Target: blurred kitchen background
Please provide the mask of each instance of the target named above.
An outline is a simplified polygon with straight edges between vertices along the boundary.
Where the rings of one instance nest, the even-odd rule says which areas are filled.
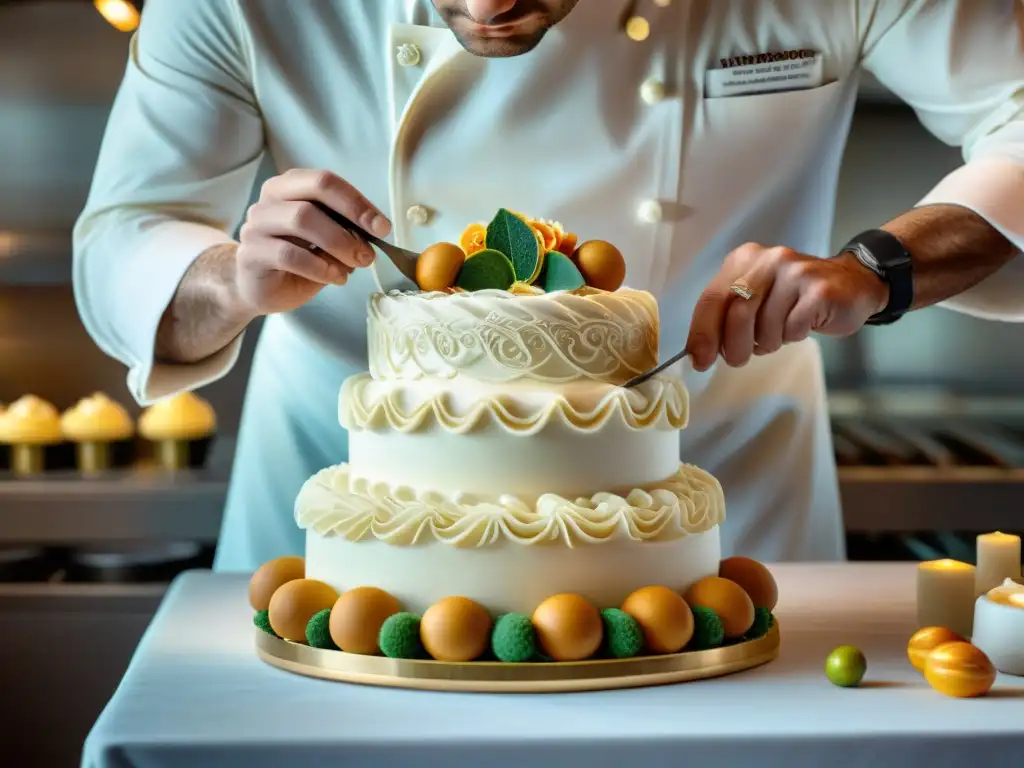
[[[218,526],[254,333],[243,360],[229,377],[203,391],[219,413],[220,435],[205,471],[172,475],[141,469],[94,480],[59,474],[20,480],[0,472],[0,742],[4,766],[74,766],[87,730],[113,690],[168,581],[181,570],[209,564]],[[974,532],[1021,529],[1024,469],[1024,327],[976,321],[939,308],[912,314],[892,328],[872,329],[827,347],[827,363],[851,559],[929,559],[945,555],[972,562]],[[123,72],[129,35],[104,20],[89,0],[0,0],[0,402],[9,403],[28,392],[64,408],[93,391],[103,391],[138,412],[125,387],[123,366],[104,357],[83,331],[71,294],[70,229],[84,201],[109,107]],[[913,114],[875,84],[866,81],[853,128],[840,192],[835,245],[911,206],[938,179],[961,162],[958,150],[943,145],[919,127]]]

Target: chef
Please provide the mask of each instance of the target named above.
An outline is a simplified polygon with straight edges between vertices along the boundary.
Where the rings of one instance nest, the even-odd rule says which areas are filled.
[[[401,284],[396,269],[314,207],[317,201],[409,249],[456,238],[464,226],[504,207],[563,222],[580,234],[617,243],[628,257],[627,285],[656,293],[662,310],[662,355],[689,348],[692,424],[682,435],[681,456],[721,478],[730,510],[722,547],[766,561],[841,559],[844,553],[838,486],[828,425],[823,369],[815,334],[846,335],[935,303],[988,319],[1024,320],[1024,58],[1019,4],[1010,0],[826,0],[809,4],[783,0],[342,0],[148,0],[104,139],[90,196],[74,232],[74,287],[83,322],[102,349],[128,366],[130,389],[141,403],[208,384],[233,368],[246,327],[266,316],[251,373],[216,563],[221,570],[248,570],[277,555],[302,552],[303,538],[291,515],[294,496],[307,476],[347,455],[335,405],[342,378],[365,368],[366,303],[371,291]],[[962,147],[965,163],[931,190],[917,207],[856,237],[839,253],[829,252],[837,178],[862,70],[871,72],[909,105],[937,138]],[[250,189],[265,158],[276,169],[250,206]]]

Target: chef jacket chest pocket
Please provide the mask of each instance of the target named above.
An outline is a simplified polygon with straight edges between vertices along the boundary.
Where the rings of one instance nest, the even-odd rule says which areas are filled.
[[[697,185],[705,196],[710,193],[721,203],[733,208],[754,192],[794,172],[817,155],[822,141],[834,142],[836,123],[842,112],[843,81],[837,80],[822,86],[800,90],[702,99],[692,130],[700,140],[690,144],[698,150],[689,152],[685,158],[684,183]]]

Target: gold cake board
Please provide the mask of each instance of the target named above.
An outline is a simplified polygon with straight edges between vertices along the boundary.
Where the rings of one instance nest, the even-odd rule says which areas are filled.
[[[256,647],[258,655],[264,662],[292,673],[348,683],[435,691],[497,693],[550,693],[607,690],[679,683],[727,675],[765,664],[778,656],[780,642],[777,620],[766,635],[758,639],[708,650],[626,659],[603,659],[574,662],[509,663],[484,661],[456,663],[427,660],[404,660],[319,649],[279,639],[257,628]]]

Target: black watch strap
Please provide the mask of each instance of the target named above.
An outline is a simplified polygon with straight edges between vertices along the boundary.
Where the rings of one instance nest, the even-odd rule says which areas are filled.
[[[889,286],[889,301],[884,309],[867,320],[868,325],[883,325],[893,323],[910,310],[914,299],[912,261],[911,256],[903,244],[895,235],[883,230],[876,229],[863,232],[851,239],[843,248],[841,252],[851,252],[862,265],[880,277]]]

